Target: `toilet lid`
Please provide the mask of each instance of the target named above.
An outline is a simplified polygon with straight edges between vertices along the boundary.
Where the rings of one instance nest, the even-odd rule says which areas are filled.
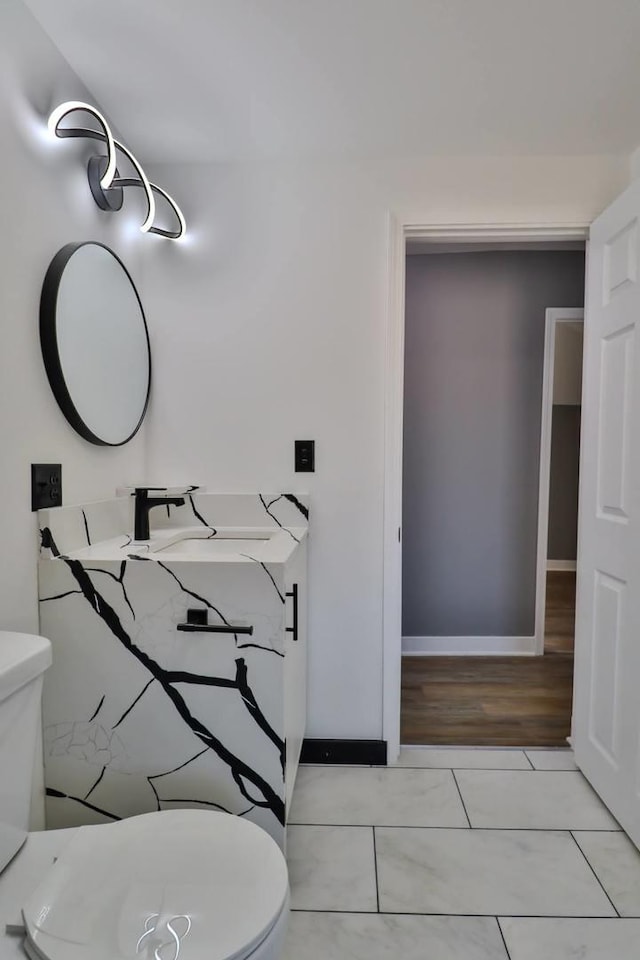
[[[286,863],[278,845],[262,828],[233,815],[208,811],[172,810],[138,816],[111,824],[80,828],[23,908],[25,926],[32,945],[45,960],[179,960],[240,960],[262,941],[281,913],[289,894]]]

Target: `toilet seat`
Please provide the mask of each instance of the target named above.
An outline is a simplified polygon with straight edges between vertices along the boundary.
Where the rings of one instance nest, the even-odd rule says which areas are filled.
[[[179,960],[244,960],[263,942],[288,906],[288,880],[285,860],[275,841],[257,825],[229,814],[192,810],[173,810],[146,814],[110,824],[80,828],[23,907],[28,952],[45,960]]]

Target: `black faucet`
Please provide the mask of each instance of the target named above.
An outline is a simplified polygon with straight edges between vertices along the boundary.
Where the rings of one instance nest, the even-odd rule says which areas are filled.
[[[150,539],[149,518],[149,511],[156,506],[165,506],[169,505],[182,506],[185,502],[184,497],[149,497],[148,495],[150,490],[158,490],[163,488],[135,488],[134,538],[135,541],[144,541]]]

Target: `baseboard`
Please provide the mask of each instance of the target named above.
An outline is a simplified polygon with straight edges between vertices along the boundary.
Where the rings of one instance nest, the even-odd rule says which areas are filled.
[[[548,559],[546,565],[547,571],[576,571],[577,565],[575,560],[566,560]]]
[[[528,656],[536,654],[536,638],[532,636],[521,637],[515,636],[477,636],[455,637],[410,636],[402,638],[402,654],[406,656],[483,656],[516,655]]]
[[[316,764],[380,765],[387,765],[387,744],[385,740],[339,739],[304,739],[299,763]]]

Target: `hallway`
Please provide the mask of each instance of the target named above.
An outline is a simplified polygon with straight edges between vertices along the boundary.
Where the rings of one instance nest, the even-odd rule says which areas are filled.
[[[573,655],[575,608],[575,573],[554,571],[547,574],[547,599],[545,629],[545,655],[541,657],[496,656],[488,657],[402,657],[402,679],[401,743],[405,744],[458,745],[563,747],[570,733],[573,679]]]

